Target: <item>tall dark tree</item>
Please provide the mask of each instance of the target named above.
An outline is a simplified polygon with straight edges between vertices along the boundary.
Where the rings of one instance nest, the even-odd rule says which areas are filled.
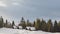
[[[35,22],[34,20],[33,25],[35,28]]]
[[[6,27],[8,26],[8,21],[6,20],[5,28]]]
[[[23,27],[24,30],[26,28],[26,24],[24,18],[22,17],[20,25]]]
[[[57,32],[60,32],[60,22],[59,20]]]
[[[55,19],[54,26],[54,32],[57,32],[58,27],[57,22]]]
[[[3,27],[3,23],[4,24],[2,16],[0,18],[0,28]]]
[[[53,27],[53,25],[51,19],[49,19],[47,23],[46,31],[47,30],[49,32],[51,32]]]
[[[8,22],[6,19],[6,24],[7,26]]]
[[[28,19],[27,22],[27,26],[31,26],[30,25],[29,23],[30,23]]]
[[[28,19],[27,21],[27,26],[30,26],[31,28],[32,25]]]
[[[41,25],[41,30],[45,31],[46,29],[46,23],[42,18]]]
[[[15,24],[13,20],[12,23],[12,27],[16,25]]]
[[[40,30],[41,28],[41,23],[40,19],[37,19],[35,23],[35,26],[36,30]]]

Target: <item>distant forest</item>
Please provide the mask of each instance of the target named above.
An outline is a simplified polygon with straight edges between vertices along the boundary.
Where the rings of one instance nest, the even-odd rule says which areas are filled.
[[[17,29],[19,29],[19,27],[18,26],[22,26],[22,29],[26,29],[26,27],[35,27],[36,31],[40,30],[48,32],[60,32],[60,20],[58,23],[55,19],[54,24],[53,23],[51,19],[50,19],[46,22],[43,18],[41,21],[38,17],[35,21],[34,20],[32,24],[28,19],[26,22],[22,16],[20,23],[19,23],[17,27],[18,27]],[[14,25],[15,27],[15,22],[13,20],[12,23],[9,23],[7,19],[4,23],[4,20],[2,16],[0,18],[0,28],[4,27],[9,28],[13,28]]]

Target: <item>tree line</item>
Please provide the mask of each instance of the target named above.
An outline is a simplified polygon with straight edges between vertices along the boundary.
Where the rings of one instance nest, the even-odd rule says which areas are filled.
[[[38,18],[35,21],[33,21],[33,23],[31,23],[29,20],[25,21],[23,17],[21,19],[20,23],[18,24],[18,26],[22,26],[23,28],[22,29],[26,29],[26,27],[35,27],[36,30],[42,30],[42,31],[46,31],[46,32],[60,32],[60,21],[58,22],[56,20],[53,23],[51,19],[48,20],[47,22],[43,19],[41,20]],[[0,28],[2,28],[2,27],[6,27],[6,28],[13,28],[13,26],[15,26],[15,22],[13,20],[12,23],[10,23],[6,20],[6,22],[4,22],[4,19],[2,18],[2,16],[0,17]],[[19,27],[17,28],[18,29]],[[54,23],[54,24],[53,24]]]

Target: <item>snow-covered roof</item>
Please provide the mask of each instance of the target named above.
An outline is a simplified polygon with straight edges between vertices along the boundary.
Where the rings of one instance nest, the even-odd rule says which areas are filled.
[[[15,29],[17,29],[17,27],[15,26],[12,27]]]
[[[31,27],[31,30],[36,30],[35,27]]]
[[[20,30],[21,28],[22,30],[22,26],[18,26]]]
[[[28,29],[31,27],[26,27]]]
[[[25,27],[29,30],[29,29],[34,30],[35,30],[35,27]]]

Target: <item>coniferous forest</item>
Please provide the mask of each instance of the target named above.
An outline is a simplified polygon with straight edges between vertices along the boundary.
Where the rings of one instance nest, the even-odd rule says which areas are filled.
[[[47,22],[43,19],[41,20],[38,18],[35,21],[33,21],[33,23],[30,22],[29,20],[25,21],[23,17],[21,19],[20,23],[18,24],[17,29],[19,29],[19,27],[18,26],[22,26],[22,29],[26,29],[27,30],[26,27],[30,26],[29,27],[35,27],[36,30],[35,31],[41,30],[41,31],[45,31],[45,32],[60,32],[60,21],[58,22],[56,20],[54,22],[52,22],[52,20],[50,19]],[[2,16],[0,17],[0,28],[6,27],[6,28],[13,28],[14,29],[13,26],[15,26],[15,22],[13,20],[12,23],[9,23],[8,20],[7,20],[4,22],[4,20]],[[55,23],[53,24],[53,23]]]

